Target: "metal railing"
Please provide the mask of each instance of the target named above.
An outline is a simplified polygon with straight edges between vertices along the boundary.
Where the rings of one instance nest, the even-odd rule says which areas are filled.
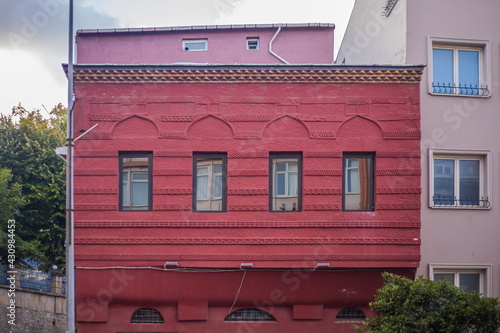
[[[432,85],[433,91],[431,92],[438,94],[466,95],[475,96],[489,96],[489,90],[487,86],[470,85],[464,84],[466,85],[454,85],[450,83],[439,83],[441,82],[434,83],[433,81]]]
[[[20,282],[20,287],[23,288],[47,292],[52,292],[52,281],[53,277],[52,274],[36,270],[22,268],[17,270],[19,274]],[[0,284],[4,285],[8,285],[10,283],[7,279],[11,274],[8,273],[10,270],[7,265],[0,265]],[[66,277],[62,277],[62,294],[66,294]]]
[[[52,278],[51,274],[39,271],[28,269],[20,269],[20,284],[21,288],[24,288],[36,290],[48,292],[51,292],[52,288]]]
[[[387,17],[389,16],[398,0],[387,0],[385,5],[383,8],[382,15],[386,16]]]
[[[476,197],[464,197],[456,198],[458,197],[440,196],[433,196],[433,207],[450,207],[483,208],[490,208],[490,203],[488,198],[485,199],[483,198],[480,199]]]

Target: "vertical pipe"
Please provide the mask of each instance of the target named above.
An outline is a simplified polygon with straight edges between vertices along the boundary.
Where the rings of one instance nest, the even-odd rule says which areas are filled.
[[[288,64],[290,63],[281,57],[276,53],[272,50],[272,46],[275,39],[277,37],[281,30],[281,26],[280,26],[275,33],[269,43],[269,53],[271,54],[281,61],[286,64]]]
[[[68,63],[68,98],[67,121],[67,173],[66,196],[66,274],[67,278],[66,295],[66,312],[67,316],[66,325],[66,333],[75,333],[75,290],[74,247],[74,233],[73,212],[74,208],[73,197],[73,112],[73,70],[73,0],[70,0],[69,5]]]

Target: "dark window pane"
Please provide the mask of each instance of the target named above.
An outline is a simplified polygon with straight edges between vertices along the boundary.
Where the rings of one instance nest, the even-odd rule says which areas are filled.
[[[454,205],[455,196],[454,191],[454,160],[444,159],[435,159],[434,162],[434,205]]]
[[[150,308],[143,308],[136,310],[132,316],[131,321],[131,323],[150,324],[159,324],[164,323],[164,320],[161,314],[158,310]]]
[[[278,195],[285,196],[285,174],[279,174],[277,175],[276,176],[277,181],[276,188],[277,186],[276,193]]]
[[[225,321],[276,321],[276,319],[269,313],[259,309],[255,308],[248,308],[246,309],[241,309],[233,312],[227,316],[226,315]]]
[[[460,160],[460,184],[459,182],[460,190],[460,205],[479,205],[479,201],[480,199],[479,194],[480,188],[479,175],[480,161],[476,160]]]
[[[480,292],[480,274],[478,273],[461,273],[459,276],[459,287],[465,291],[470,292],[475,291]]]

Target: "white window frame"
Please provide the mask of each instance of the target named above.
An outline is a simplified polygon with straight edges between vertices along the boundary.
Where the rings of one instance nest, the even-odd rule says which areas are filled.
[[[246,40],[246,49],[249,50],[259,50],[260,48],[260,41],[259,37],[248,37]],[[249,42],[256,42],[256,48],[251,48],[249,44]]]
[[[429,148],[429,208],[446,209],[491,209],[492,207],[492,155],[492,150],[488,149],[475,150],[467,149],[451,149]],[[433,200],[434,196],[434,159],[438,159],[471,160],[480,160],[480,171],[479,169],[480,185],[479,194],[480,200],[483,199],[488,200],[488,205],[486,202],[482,202],[477,206],[473,206],[469,205],[461,206],[458,202],[452,205],[435,205]],[[455,163],[455,174],[457,178],[454,179],[455,189],[455,194],[458,194],[457,188],[459,180],[458,163]]]
[[[428,93],[432,95],[445,96],[478,97],[490,97],[491,95],[491,42],[488,40],[476,40],[453,38],[428,37],[428,57],[427,61],[428,65]],[[438,93],[433,91],[433,52],[434,48],[443,49],[450,49],[454,50],[454,85],[458,80],[458,54],[457,50],[474,50],[479,51],[479,86],[489,88],[486,94],[479,93],[478,95],[466,94],[452,94]]]
[[[184,39],[186,40],[182,40],[182,50],[187,52],[202,51],[207,51],[208,49],[208,39]],[[205,47],[202,49],[189,49],[188,43],[189,44],[191,43],[204,43]]]
[[[454,284],[455,286],[459,286],[459,274],[463,273],[467,274],[471,274],[476,273],[480,274],[480,288],[479,293],[486,297],[491,297],[492,291],[492,264],[469,264],[433,263],[429,263],[429,279],[434,280],[434,274],[454,274],[455,279]]]
[[[273,161],[273,179],[274,189],[273,187],[274,192],[273,194],[275,198],[291,198],[298,197],[298,193],[295,195],[290,195],[289,180],[291,174],[296,174],[297,180],[297,186],[298,188],[299,169],[299,163],[298,159],[290,159],[284,158],[286,159],[274,158]],[[280,174],[285,175],[285,194],[278,194],[278,184],[277,179]],[[278,171],[276,165],[286,163],[286,171]],[[289,164],[295,164],[297,167],[297,171],[289,171]]]
[[[207,167],[207,173],[201,175],[197,173],[196,176],[198,178],[201,176],[207,177],[208,186],[207,189],[206,198],[202,199],[196,199],[199,200],[204,200],[208,201],[217,200],[222,200],[223,197],[222,192],[220,196],[214,195],[215,185],[216,181],[216,177],[221,177],[221,181],[222,183],[223,171],[219,172],[215,172],[214,166],[219,165],[223,169],[223,163],[222,159],[213,159],[204,161],[197,164],[197,171],[201,167]],[[199,189],[197,186],[197,196],[199,193]]]

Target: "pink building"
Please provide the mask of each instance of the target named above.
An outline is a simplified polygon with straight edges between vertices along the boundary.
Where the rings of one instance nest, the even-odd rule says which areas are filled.
[[[77,35],[78,62],[74,67],[74,128],[77,133],[98,125],[75,143],[74,176],[76,295],[77,332],[90,333],[141,332],[353,332],[352,325],[372,314],[368,304],[382,284],[381,272],[388,271],[413,278],[420,259],[420,117],[419,94],[422,66],[333,66],[333,25],[327,24],[192,27],[159,29],[79,31]]]
[[[77,37],[78,52],[76,61],[80,64],[184,64],[189,63],[214,64],[332,64],[334,60],[334,24],[255,24],[199,26],[156,28],[82,30]]]
[[[339,64],[426,64],[420,91],[422,140],[421,144],[422,164],[422,260],[417,274],[436,279],[448,279],[465,290],[476,290],[487,296],[500,297],[500,212],[499,207],[500,188],[498,180],[500,173],[500,137],[498,129],[500,122],[500,94],[498,90],[500,79],[500,5],[497,0],[468,1],[462,0],[418,0],[357,0],[337,58]]]

